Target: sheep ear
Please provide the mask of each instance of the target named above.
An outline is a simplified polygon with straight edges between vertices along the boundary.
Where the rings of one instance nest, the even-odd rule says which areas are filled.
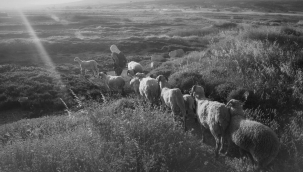
[[[194,97],[194,95],[193,95],[196,88],[196,85],[194,85],[190,91],[190,95]]]
[[[157,82],[160,82],[160,76],[159,76],[156,78]]]

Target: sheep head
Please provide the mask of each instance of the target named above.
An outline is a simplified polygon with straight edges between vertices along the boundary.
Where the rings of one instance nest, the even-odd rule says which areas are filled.
[[[198,99],[205,98],[205,92],[203,87],[198,85],[194,85],[190,91],[190,95],[193,96],[193,97]]]
[[[81,61],[79,57],[75,57],[74,61],[78,61],[77,62]]]
[[[102,80],[106,79],[107,75],[106,72],[100,72],[99,75],[100,79]]]
[[[245,116],[244,114],[243,107],[244,103],[239,100],[233,99],[231,99],[226,105],[226,107],[231,109],[232,113],[230,114],[233,116],[239,115],[241,116]]]
[[[159,75],[156,79],[159,84],[161,90],[163,90],[161,89],[165,87],[170,88],[170,86],[168,82],[167,78],[162,75]]]
[[[133,70],[127,70],[127,75],[133,77],[135,75]]]
[[[225,105],[228,107],[238,108],[242,108],[244,104],[244,103],[239,100],[233,99],[232,99]]]
[[[135,77],[139,79],[144,78],[146,75],[143,73],[139,73],[139,72],[135,74]]]

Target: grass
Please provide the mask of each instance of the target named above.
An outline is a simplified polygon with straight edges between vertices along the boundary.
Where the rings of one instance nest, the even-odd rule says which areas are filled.
[[[42,105],[50,109],[50,96],[57,100],[57,105],[62,108],[66,108],[59,99],[65,101],[70,115],[50,116],[33,119],[25,119],[0,126],[0,171],[140,171],[253,171],[252,165],[238,155],[213,159],[213,153],[214,145],[201,144],[196,130],[184,132],[177,122],[173,121],[171,115],[156,108],[152,108],[134,95],[124,98],[114,95],[101,94],[98,88],[77,77],[79,70],[73,65],[65,65],[57,66],[62,78],[68,83],[74,94],[58,94],[59,86],[51,73],[46,69],[34,67],[23,67],[5,65],[0,67],[0,88],[3,92],[0,96],[0,102],[11,101],[11,107],[17,107],[16,98],[20,96],[30,96],[30,105]],[[197,28],[185,30],[176,28],[168,29],[166,33],[155,33],[145,29],[152,26],[160,26],[153,23],[149,25],[137,26],[145,34],[128,35],[126,40],[121,39],[119,34],[115,38],[122,41],[117,43],[121,50],[131,49],[126,53],[137,52],[154,52],[178,48],[192,48],[197,51],[189,53],[181,58],[165,62],[148,74],[153,75],[164,74],[187,92],[193,83],[191,78],[198,77],[200,82],[205,88],[207,97],[213,100],[224,102],[231,96],[241,97],[246,90],[253,94],[246,103],[245,110],[247,117],[260,122],[270,127],[278,134],[281,144],[281,149],[270,170],[279,172],[288,171],[300,172],[303,167],[303,132],[302,106],[303,100],[302,49],[299,45],[302,41],[302,30],[298,28],[286,27],[244,27],[230,22],[220,23],[204,28]],[[58,42],[58,37],[48,38],[47,33],[43,42],[48,52],[59,52],[68,54],[76,52],[99,51],[108,51],[108,45],[113,42],[98,43],[101,40],[80,39],[69,35],[64,37]],[[109,25],[110,17],[105,20],[88,15],[77,14],[66,17],[74,22],[87,23],[97,32],[90,32],[88,28],[83,28],[82,36],[86,37],[98,33],[98,29],[106,29],[109,35],[113,33],[120,33],[118,28],[94,25],[94,22],[104,22]],[[27,51],[32,48],[32,40],[26,39],[4,40],[0,43],[4,46],[0,51],[12,55],[17,50]],[[127,58],[134,60],[143,60],[142,56],[135,54]],[[94,57],[100,61],[108,63],[108,57]],[[133,20],[119,19],[129,28],[127,24]],[[196,47],[204,47],[208,49],[201,51]],[[44,17],[31,19],[38,21]],[[88,55],[83,59],[91,59]],[[141,45],[134,49],[134,45]],[[80,108],[73,108],[80,104]]]
[[[9,132],[12,136],[0,151],[1,167],[1,171],[112,171],[199,171],[202,169],[208,171],[226,171],[228,168],[219,162],[216,162],[210,159],[211,153],[206,146],[200,145],[200,141],[191,134],[182,132],[182,128],[168,115],[156,109],[151,110],[138,99],[123,99],[114,104],[110,101],[102,105],[92,103],[87,107],[88,113],[83,112],[73,113],[71,117],[64,116],[56,117],[48,117],[32,120],[23,120],[9,125],[9,127],[2,126],[1,131]],[[130,104],[117,111],[115,109],[120,108],[122,104]],[[39,132],[37,138],[34,131]]]

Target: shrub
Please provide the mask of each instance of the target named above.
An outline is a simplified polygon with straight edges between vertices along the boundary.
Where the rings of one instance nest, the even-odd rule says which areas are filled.
[[[214,92],[209,96],[216,101],[223,102],[225,103],[228,102],[228,97],[229,93],[236,89],[236,85],[235,84],[230,82],[226,82],[226,83],[221,84],[215,87]]]
[[[153,78],[155,78],[160,75],[163,75],[168,78],[171,74],[172,74],[178,69],[179,65],[178,65],[173,62],[165,62],[161,64],[158,68],[154,69],[150,72],[149,73],[148,75]]]
[[[173,88],[179,88],[182,92],[183,94],[187,93],[188,94],[193,85],[200,85],[204,86],[205,84],[204,80],[202,75],[195,72],[177,72],[175,73],[169,77],[169,83],[172,87]]]

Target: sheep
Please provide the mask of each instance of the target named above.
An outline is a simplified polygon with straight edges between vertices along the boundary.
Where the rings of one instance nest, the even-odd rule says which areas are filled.
[[[139,81],[140,81],[139,88],[140,95],[149,101],[152,105],[157,104],[157,103],[159,99],[160,93],[160,89],[157,80],[153,78],[147,77],[138,77]],[[138,73],[137,74],[138,76]]]
[[[143,68],[141,64],[134,61],[132,61],[128,63],[128,68],[127,75],[132,76],[133,76],[137,73],[139,73],[137,72],[141,73],[143,72]]]
[[[132,89],[133,87],[133,89],[137,95],[140,95],[139,87],[140,85],[140,79],[145,77],[146,75],[143,73],[136,73],[136,74],[130,81],[130,85]]]
[[[110,90],[116,90],[120,91],[121,89],[121,95],[123,95],[126,93],[124,92],[125,80],[120,76],[115,76],[107,75],[106,73],[102,72],[100,72],[99,75],[101,80],[105,83],[106,87]]]
[[[155,79],[158,81],[160,88],[161,94],[160,98],[163,106],[164,105],[165,105],[171,109],[175,117],[179,112],[180,112],[183,119],[184,130],[186,131],[186,113],[185,106],[182,93],[180,89],[178,88],[176,88],[170,89],[170,87],[168,83],[166,78],[162,75],[160,75]]]
[[[243,103],[238,100],[232,99],[225,105],[230,109],[231,119],[230,124],[227,130],[228,140],[228,148],[231,142],[235,143],[240,149],[240,153],[246,153],[252,162],[253,164],[257,165],[257,170],[264,169],[268,164],[272,162],[277,155],[280,148],[280,143],[278,138],[275,132],[270,128],[258,122],[247,119],[245,119],[243,108]]]
[[[139,86],[140,86],[140,82],[139,78],[135,77],[131,79],[130,84],[131,88],[133,88],[133,89],[137,95],[140,95]]]
[[[220,153],[222,153],[225,139],[226,137],[226,130],[229,124],[230,120],[230,115],[228,109],[225,105],[225,104],[214,101],[212,101],[208,100],[205,96],[204,88],[202,86],[194,85],[190,91],[196,102],[196,112],[198,119],[199,123],[201,124],[202,134],[202,140],[200,141],[204,142],[204,138],[205,130],[208,128],[215,139],[216,143],[215,152],[215,156],[217,159],[219,151],[219,146],[220,148]]]
[[[195,112],[195,101],[191,95],[187,94],[186,94],[184,95],[183,96],[184,103],[185,105],[185,109],[188,116],[190,115],[194,117],[196,121],[197,119]]]
[[[84,75],[86,74],[86,70],[92,70],[95,77],[97,74],[97,78],[99,75],[98,63],[94,60],[82,61],[82,59],[81,61],[79,57],[75,57],[74,61],[77,61],[79,63],[80,67],[81,74],[82,74],[84,70]]]

